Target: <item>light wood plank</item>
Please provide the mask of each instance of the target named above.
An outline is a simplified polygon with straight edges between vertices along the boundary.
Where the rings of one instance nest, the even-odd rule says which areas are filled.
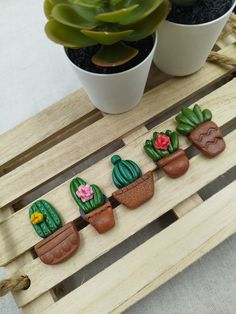
[[[0,249],[4,251],[4,255],[0,256],[0,264],[5,264],[35,245],[38,241],[38,237],[33,231],[28,219],[28,212],[30,205],[15,214],[8,220],[1,224],[0,233]],[[199,104],[204,104],[203,108],[207,107],[213,111],[214,119],[219,126],[223,125],[236,116],[236,108],[235,104],[236,90],[236,79],[227,84],[202,99]],[[69,192],[69,180],[43,197],[52,203],[58,209],[65,223],[79,217],[79,212]],[[99,184],[103,189],[108,197],[111,195],[115,188],[112,182],[111,175],[112,166],[110,162],[110,157],[107,157],[86,170],[79,174],[89,182],[94,182]],[[154,170],[156,166],[143,152],[143,143],[148,136],[151,137],[152,130],[146,135],[142,136],[127,146],[116,152],[123,157],[132,159],[138,163],[143,171]],[[168,128],[173,129],[175,125],[174,118],[166,121],[154,129],[161,131]],[[181,147],[185,148],[190,144],[186,142],[186,138],[181,136]],[[13,246],[14,250],[9,248]]]
[[[196,193],[176,206],[173,210],[178,218],[180,218],[182,217],[190,211],[199,205],[203,202],[202,198]]]
[[[54,304],[54,301],[50,293],[48,292],[44,294],[39,298],[28,304],[24,307],[22,309],[23,313],[26,314],[35,314],[44,313],[44,311],[52,305]]]
[[[236,197],[235,193],[236,185],[236,181],[227,187],[202,204],[182,218],[131,252],[121,259],[57,302],[45,312],[50,314],[66,311],[72,313],[109,313],[115,310],[116,313],[120,313],[120,309],[124,310],[128,306],[132,304],[129,300],[139,294],[139,299],[143,297],[142,289],[147,289],[148,286],[152,285],[152,289],[148,288],[150,292],[168,279],[174,276],[186,266],[186,260],[191,258],[191,262],[195,261],[206,252],[206,245],[207,250],[222,242],[227,237],[236,231],[236,214],[235,207]],[[96,291],[96,293],[91,293],[91,291]],[[151,284],[155,281],[155,285]]]
[[[202,69],[194,75],[182,78],[174,78],[164,83],[145,94],[140,104],[133,110],[127,113],[119,115],[107,115],[102,119],[98,121],[31,160],[11,172],[0,178],[0,188],[1,192],[0,199],[0,208],[13,202],[23,195],[60,173],[74,164],[95,152],[118,138],[123,136],[133,129],[144,123],[153,117],[153,116],[170,108],[175,104],[187,98],[233,71],[232,69],[219,67],[213,64],[206,64]],[[230,56],[236,52],[235,47],[229,47],[223,51]]]
[[[66,262],[62,264],[51,266],[45,265],[38,259],[36,259],[21,269],[20,272],[29,275],[31,282],[31,286],[29,290],[17,293],[15,297],[18,306],[22,306],[31,301],[64,279],[68,277],[118,244],[147,225],[154,220],[196,192],[201,188],[225,172],[236,164],[236,146],[233,144],[236,139],[236,130],[226,137],[227,148],[224,154],[219,155],[216,159],[208,160],[200,154],[191,160],[191,166],[187,174],[176,180],[166,177],[162,178],[156,182],[156,192],[154,196],[151,200],[134,211],[128,210],[123,206],[118,206],[115,211],[116,227],[109,231],[103,236],[98,237],[96,231],[90,225],[80,231],[81,243],[80,249]],[[189,188],[179,189],[180,186]]]
[[[94,111],[94,107],[83,90],[82,89],[66,97],[55,104],[49,107],[38,114],[22,123],[16,127],[1,135],[0,136],[0,149],[1,153],[0,158],[0,166],[15,158],[19,155],[23,153],[54,134],[61,131],[63,129],[74,122],[78,120],[82,117]]]

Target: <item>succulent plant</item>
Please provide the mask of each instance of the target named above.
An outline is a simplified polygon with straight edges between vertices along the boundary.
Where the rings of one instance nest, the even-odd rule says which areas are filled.
[[[194,129],[199,125],[203,123],[212,119],[212,114],[210,110],[206,109],[202,111],[199,105],[195,103],[193,110],[187,107],[182,107],[181,112],[183,113],[178,115],[175,118],[178,123],[176,130],[180,133],[187,135]]]
[[[146,140],[144,147],[144,150],[149,157],[154,161],[157,161],[167,156],[168,156],[179,149],[179,140],[178,136],[176,132],[169,130],[165,130],[167,131],[159,133],[154,131],[153,135],[153,139],[151,140]],[[160,145],[158,145],[158,142],[160,142]]]
[[[78,177],[74,179],[73,179],[70,184],[70,190],[72,195],[74,199],[78,205],[83,211],[86,214],[101,206],[105,203],[105,197],[101,190],[97,185],[93,184],[91,186],[87,184],[84,180]]]
[[[54,207],[48,202],[44,200],[39,200],[32,204],[32,205],[29,211],[29,215],[32,225],[37,233],[40,237],[45,238],[52,234],[62,226],[62,224],[61,220]]]
[[[87,47],[100,44],[101,46],[97,53],[92,58],[92,63],[102,66],[117,66],[127,62],[137,55],[138,51],[126,43],[140,40],[152,34],[156,29],[161,21],[167,16],[171,6],[169,0],[93,0],[44,0],[44,11],[48,21],[45,27],[46,34],[51,40],[66,47],[77,48]]]
[[[194,5],[200,0],[172,0],[172,2],[178,6],[182,6],[182,7],[186,6],[185,7]]]
[[[120,156],[119,155],[116,155],[112,156],[111,161],[114,166],[112,173],[112,177],[113,181],[117,188],[122,188],[130,184],[142,176],[142,174],[141,170],[136,163],[131,160],[122,160]]]

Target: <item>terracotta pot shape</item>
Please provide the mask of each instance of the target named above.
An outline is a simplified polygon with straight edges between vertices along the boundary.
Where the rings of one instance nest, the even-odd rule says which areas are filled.
[[[100,110],[106,113],[114,114],[118,114],[129,111],[139,103],[142,97],[155,50],[157,43],[157,36],[153,36],[155,37],[154,45],[149,55],[140,63],[136,66],[128,70],[119,73],[111,74],[99,74],[86,71],[78,67],[68,59],[72,65],[92,103]]]
[[[145,174],[132,183],[116,191],[112,194],[115,199],[120,203],[126,206],[127,208],[134,209],[151,199],[154,193],[154,184],[153,173],[150,171]]]
[[[230,10],[220,17],[219,18],[207,23],[192,25],[179,24],[171,22],[167,20],[162,23],[158,29],[158,44],[154,56],[154,63],[159,69],[168,74],[175,76],[183,76],[191,74],[199,70],[203,66],[206,61],[208,56],[227,21],[236,3],[236,0],[233,0]]]
[[[197,148],[201,150],[206,156],[211,158],[216,156],[222,152],[225,148],[225,141],[224,141],[222,133],[219,127],[212,121],[207,121],[200,125],[196,128],[189,134],[189,138]]]
[[[112,207],[110,202],[108,200],[104,205],[94,210],[87,214],[83,214],[85,213],[80,209],[81,216],[87,221],[101,234],[106,232],[115,226],[115,221]]]
[[[99,233],[103,233],[109,230],[114,227],[115,221],[111,204],[100,188],[100,187],[94,184],[89,184],[81,178],[77,177],[71,181],[70,186],[70,190],[73,197],[75,201],[78,205],[81,217],[86,221],[92,225]]]
[[[74,254],[80,245],[80,241],[79,234],[73,222],[70,222],[65,225],[52,234],[48,237],[36,244],[34,248],[37,254],[43,263],[47,264],[52,265],[60,263],[64,261]]]
[[[180,149],[170,155],[163,158],[158,161],[157,164],[167,175],[173,178],[176,178],[182,175],[188,170],[189,166],[189,161],[184,151],[185,150]]]

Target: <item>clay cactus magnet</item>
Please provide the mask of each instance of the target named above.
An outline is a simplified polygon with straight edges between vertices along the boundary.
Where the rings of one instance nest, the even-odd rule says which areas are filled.
[[[54,207],[51,204],[44,200],[39,200],[33,203],[29,211],[29,217],[32,225],[38,235],[45,239],[40,242],[36,244],[34,248],[37,254],[43,263],[51,265],[60,263],[68,258],[76,251],[80,244],[79,235],[77,230],[73,222],[68,223],[62,227],[61,219]]]
[[[176,120],[178,123],[176,130],[181,133],[189,137],[189,138],[197,148],[201,150],[207,157],[214,157],[220,153],[225,149],[225,143],[221,131],[217,125],[212,121],[212,113],[207,108],[202,111],[199,105],[195,104],[193,110],[189,108],[185,107],[181,108],[182,113],[176,116]]]
[[[92,225],[99,233],[103,233],[107,231],[112,228],[115,224],[114,216],[113,211],[111,204],[102,192],[98,186],[94,184],[90,185],[86,183],[83,179],[77,177],[71,181],[70,187],[71,193],[74,199],[78,205],[80,210],[81,216]]]
[[[122,160],[119,155],[114,155],[111,160],[114,167],[112,174],[112,179],[118,190],[112,193],[113,197],[120,203],[131,209],[135,209],[136,208],[147,201],[153,196],[154,192],[154,186],[153,173],[150,171],[143,175],[140,169],[136,163],[131,160]]]
[[[179,139],[177,133],[170,130],[165,130],[167,131],[159,133],[154,131],[152,140],[147,140],[144,146],[144,149],[146,153],[153,161],[157,163],[158,167],[162,169],[169,176],[173,178],[178,177],[182,175],[188,170],[189,166],[189,161],[183,149],[179,149]]]

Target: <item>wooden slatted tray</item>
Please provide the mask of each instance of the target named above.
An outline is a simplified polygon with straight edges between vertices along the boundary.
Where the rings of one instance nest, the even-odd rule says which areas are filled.
[[[8,132],[0,136],[0,250],[0,265],[5,267],[9,276],[28,275],[31,281],[29,289],[14,293],[14,297],[18,306],[26,313],[98,313],[120,313],[174,276],[220,243],[236,231],[235,191],[236,185],[235,180],[203,200],[199,191],[228,171],[234,172],[236,163],[236,119],[236,81],[232,67],[222,67],[209,62],[197,73],[185,78],[172,78],[159,72],[155,67],[152,68],[144,97],[141,102],[133,111],[120,115],[105,115],[93,107],[83,90],[74,93]],[[102,235],[98,235],[92,227],[84,223],[79,216],[79,212],[69,193],[69,182],[76,174],[91,182],[98,183],[109,197],[115,189],[111,177],[112,166],[109,158],[115,152],[139,164],[143,172],[151,170],[155,173],[155,195],[151,200],[134,211],[129,210],[119,204],[115,204],[116,227]],[[191,147],[191,143],[184,137],[180,136],[180,144],[187,152],[190,157],[190,168],[186,175],[174,180],[165,176],[143,152],[143,142],[152,135],[153,130],[175,129],[174,117],[183,104],[192,105],[197,101],[202,108],[209,108],[213,113],[214,120],[223,130],[227,147],[225,151],[211,161]],[[80,231],[81,245],[76,254],[64,263],[53,266],[44,265],[35,255],[32,248],[39,240],[28,219],[29,204],[39,197],[46,199],[56,207],[62,218],[64,223],[75,220]],[[122,256],[85,280],[89,267],[105,254],[104,261],[108,252],[113,253],[117,246],[128,241],[136,234],[143,235],[144,240]],[[168,227],[163,230],[155,229],[157,222],[168,216],[173,218],[173,212],[175,216]],[[231,57],[236,55],[236,47],[232,44],[226,47],[219,45],[223,49],[219,52]],[[146,231],[150,225],[152,230],[147,237]]]

